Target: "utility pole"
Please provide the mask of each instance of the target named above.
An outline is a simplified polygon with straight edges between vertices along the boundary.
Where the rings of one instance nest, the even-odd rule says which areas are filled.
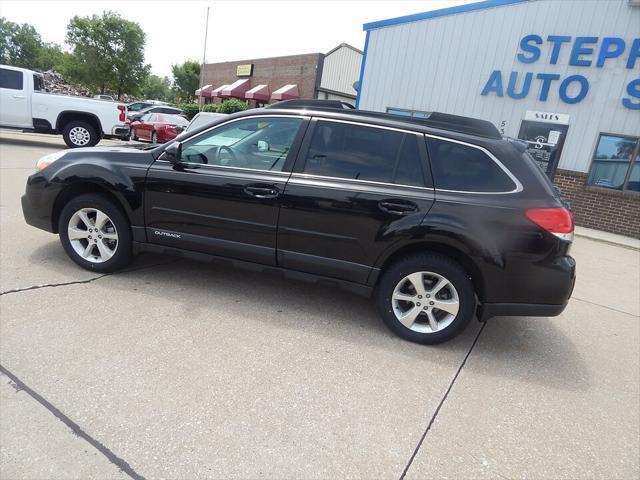
[[[209,11],[210,7],[208,5],[207,9],[205,29],[204,45],[203,52],[203,57],[201,67],[199,83],[199,89],[201,90],[203,86],[204,67],[206,60],[206,53],[207,43],[208,29]],[[201,93],[198,99],[199,111],[201,111],[203,107],[204,98]]]

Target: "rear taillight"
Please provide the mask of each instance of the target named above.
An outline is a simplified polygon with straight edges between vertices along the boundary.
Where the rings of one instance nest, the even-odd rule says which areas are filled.
[[[526,212],[527,218],[548,232],[564,240],[573,241],[574,225],[573,217],[570,211],[565,208],[559,208],[551,208],[529,209]]]
[[[124,122],[126,119],[126,106],[124,105],[117,105],[117,108],[120,112],[119,117],[119,121],[120,121]]]

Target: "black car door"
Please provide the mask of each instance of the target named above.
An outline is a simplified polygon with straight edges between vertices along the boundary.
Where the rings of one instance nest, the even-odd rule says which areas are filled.
[[[291,115],[243,117],[217,126],[183,141],[179,163],[167,161],[165,152],[151,167],[147,175],[145,203],[148,242],[271,265],[275,264],[276,228],[284,187],[290,175],[292,165],[309,118]]]
[[[408,131],[334,120],[320,119],[312,121],[306,135],[291,178],[285,189],[278,230],[278,263],[284,267],[365,284],[375,262],[385,249],[399,242],[410,240],[415,226],[419,225],[433,204],[434,196],[423,135]]]

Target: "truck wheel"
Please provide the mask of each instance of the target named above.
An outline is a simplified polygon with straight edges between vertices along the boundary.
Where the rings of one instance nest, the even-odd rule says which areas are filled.
[[[71,199],[63,208],[61,212],[58,227],[61,243],[67,254],[75,263],[88,270],[104,273],[116,271],[130,262],[132,255],[132,237],[128,220],[122,212],[108,197],[98,194],[84,194]]]
[[[446,256],[435,254],[416,254],[404,258],[392,264],[383,274],[376,290],[376,299],[379,311],[386,325],[395,333],[404,339],[423,344],[437,344],[448,340],[459,334],[469,322],[474,315],[476,304],[473,285],[469,277],[461,266]]]
[[[94,127],[88,123],[81,121],[72,121],[64,126],[63,131],[63,137],[65,142],[69,148],[90,147],[95,145],[98,143],[99,139],[98,135]]]

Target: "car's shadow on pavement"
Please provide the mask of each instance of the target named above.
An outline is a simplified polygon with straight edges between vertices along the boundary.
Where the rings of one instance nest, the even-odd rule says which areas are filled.
[[[538,384],[542,387],[571,391],[585,391],[591,386],[591,375],[584,360],[570,338],[556,324],[565,321],[562,317],[547,318],[543,317],[497,317],[490,320],[473,353],[473,361],[466,367],[470,371],[501,377],[509,377],[514,380],[526,383]]]
[[[405,355],[423,360],[434,352],[462,357],[468,350],[481,324],[474,319],[462,335],[444,344],[433,346],[416,345],[399,339],[386,328],[379,316],[372,300],[329,286],[289,280],[274,272],[254,272],[225,265],[194,262],[175,257],[150,254],[143,254],[136,257],[131,266],[95,283],[113,289],[112,295],[117,296],[117,291],[136,292],[157,298],[159,302],[180,303],[183,312],[181,321],[197,318],[208,319],[212,308],[226,310],[230,316],[239,314],[234,307],[243,307],[248,302],[260,307],[259,315],[250,309],[239,315],[253,315],[261,321],[274,323],[279,328],[310,330],[333,338],[398,351]],[[554,323],[562,319],[503,317],[490,320],[479,339],[466,368],[470,372],[493,376],[503,376],[562,390],[583,390],[589,387],[589,372],[570,339]],[[33,251],[30,259],[48,268],[58,270],[74,265],[64,252],[58,241],[51,241]],[[86,272],[77,267],[78,274]]]

